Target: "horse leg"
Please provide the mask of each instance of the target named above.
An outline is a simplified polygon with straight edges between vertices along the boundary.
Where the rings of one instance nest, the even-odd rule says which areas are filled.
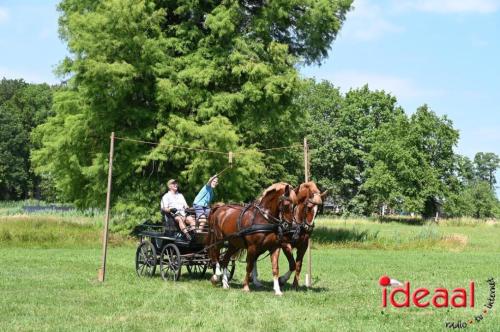
[[[254,266],[252,270],[252,281],[253,285],[257,288],[261,288],[263,286],[261,282],[258,279],[257,262],[256,260],[254,263]]]
[[[247,255],[246,262],[247,260],[246,273],[243,283],[243,291],[248,292],[250,291],[249,284],[250,274],[252,273],[255,263],[257,257],[256,256],[256,250],[255,246],[249,246],[247,249]]]
[[[295,269],[295,264],[296,264],[295,260],[293,256],[293,250],[291,244],[288,243],[282,247],[284,253],[288,261],[289,265],[289,270],[282,276],[279,279],[280,286],[283,286],[288,280]]]
[[[283,294],[280,289],[279,280],[279,257],[280,251],[278,247],[277,249],[273,250],[271,254],[272,269],[273,275],[273,288],[275,292],[275,295],[282,296]]]
[[[220,259],[220,246],[217,245],[209,249],[209,255],[211,260],[212,266],[215,266],[215,272],[210,279],[211,282],[213,286],[216,286],[219,281],[219,278],[222,274],[220,267],[219,261]],[[215,239],[211,238],[208,239],[214,242],[215,242]],[[209,234],[209,237],[214,235],[213,234]]]
[[[307,250],[308,245],[308,241],[306,240],[301,245],[297,247],[297,254],[295,272],[295,276],[292,287],[293,286],[297,291],[300,278],[300,274],[303,260],[303,258]]]
[[[222,284],[224,289],[228,289],[230,288],[229,283],[229,273],[227,267],[230,259],[233,255],[238,249],[231,245],[229,245],[228,249],[227,249],[221,262],[222,268],[223,266],[222,280]]]
[[[210,280],[213,286],[217,286],[219,279],[222,274],[220,266],[220,253],[221,247],[222,246],[218,245],[210,249],[211,251],[211,255],[212,266],[215,267],[215,271]]]

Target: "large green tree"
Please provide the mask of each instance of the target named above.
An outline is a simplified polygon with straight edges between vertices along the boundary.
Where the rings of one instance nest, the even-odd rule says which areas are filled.
[[[481,152],[477,152],[474,158],[475,174],[478,180],[486,181],[489,185],[492,192],[496,183],[496,179],[495,175],[496,171],[500,166],[500,160],[499,156],[494,153],[489,152],[487,153]]]
[[[396,105],[396,99],[382,91],[370,91],[367,86],[359,89],[352,90],[343,95],[330,83],[325,81],[318,83],[311,81],[297,102],[311,114],[308,123],[308,130],[312,149],[312,176],[323,186],[331,188],[332,192],[331,196],[336,203],[343,206],[345,212],[357,214],[369,214],[377,203],[382,204],[384,200],[391,200],[395,197],[397,188],[391,186],[394,181],[386,171],[386,165],[371,156],[378,132],[387,124],[393,123],[399,117],[404,115],[403,110]]]
[[[40,197],[40,184],[41,179],[34,174],[30,161],[30,152],[37,144],[30,141],[30,134],[33,128],[42,123],[50,115],[52,102],[52,88],[45,84],[29,84],[21,80],[14,80],[2,79],[0,83],[0,199],[22,199],[30,197]]]
[[[321,185],[331,188],[333,200],[344,208],[344,212],[368,215],[381,212],[386,207],[421,213],[425,216],[432,216],[450,193],[450,186],[455,182],[455,157],[453,149],[458,139],[458,132],[454,129],[450,120],[445,117],[439,117],[424,105],[409,117],[397,103],[396,98],[382,91],[370,91],[367,86],[352,90],[343,95],[331,83],[310,81],[297,100],[298,104],[310,113],[307,126],[313,151],[312,156],[312,175]]]
[[[235,167],[225,174],[217,191],[221,199],[247,200],[255,196],[261,186],[285,177],[286,166],[277,165],[284,156],[263,154],[257,149],[296,143],[301,135],[297,125],[303,112],[289,105],[299,86],[296,65],[300,62],[310,63],[322,61],[335,38],[351,5],[352,0],[210,1],[124,0],[93,1],[65,0],[60,3],[60,31],[72,55],[61,63],[59,72],[70,76],[66,89],[57,93],[54,100],[55,116],[37,130],[35,135],[44,145],[32,155],[39,174],[52,173],[65,197],[81,206],[102,205],[104,197],[109,133],[114,130],[118,136],[160,142],[158,146],[141,145],[131,142],[117,141],[114,173],[114,196],[120,208],[156,206],[159,192],[157,177],[163,182],[170,177],[180,178],[189,199],[210,174],[220,170],[228,164],[226,155],[179,149],[172,145],[235,152]],[[287,154],[287,160],[300,158],[298,154]]]

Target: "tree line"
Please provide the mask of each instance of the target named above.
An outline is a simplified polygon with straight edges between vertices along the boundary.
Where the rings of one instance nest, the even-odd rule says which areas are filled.
[[[10,97],[2,99],[2,125],[13,131],[3,141],[15,136],[19,140],[2,146],[2,154],[16,156],[1,166],[3,200],[37,196],[73,202],[79,207],[98,207],[103,205],[106,189],[109,135],[114,130],[118,136],[160,143],[154,146],[125,141],[118,141],[115,148],[113,195],[115,224],[125,228],[158,211],[158,201],[168,178],[177,178],[188,201],[211,175],[227,166],[227,155],[178,149],[174,145],[235,152],[234,168],[225,173],[217,192],[218,200],[249,201],[271,182],[282,181],[298,184],[303,177],[301,152],[293,149],[263,153],[260,149],[297,144],[307,134],[312,145],[312,178],[332,190],[332,197],[343,213],[368,215],[387,208],[430,215],[444,207],[450,215],[469,215],[477,204],[464,208],[464,193],[487,195],[494,206],[499,206],[494,194],[495,155],[483,154],[473,162],[452,152],[459,137],[450,120],[436,115],[425,105],[409,117],[398,105],[394,96],[365,87],[342,94],[330,83],[303,80],[296,69],[303,64],[320,63],[327,55],[352,5],[352,0],[238,1],[173,2],[156,0],[91,1],[63,0],[59,5],[60,34],[71,54],[60,63],[57,72],[66,79],[64,86],[50,89],[50,106],[21,131],[22,110],[14,114]],[[14,165],[23,165],[25,173],[16,173]],[[493,208],[487,208],[488,213],[474,213],[480,217],[491,215]],[[489,192],[481,190],[488,181]],[[471,174],[463,173],[470,166]]]
[[[384,214],[386,210],[420,214],[427,219],[439,214],[451,217],[467,216],[481,218],[498,216],[500,211],[495,192],[495,172],[499,166],[500,158],[494,153],[477,152],[473,160],[455,153],[453,149],[458,144],[459,134],[447,116],[439,116],[424,104],[409,116],[398,104],[395,97],[382,91],[372,91],[366,86],[343,94],[330,83],[309,81],[297,101],[299,107],[307,110],[310,117],[308,131],[311,143],[315,147],[312,158],[312,174],[322,186],[331,188],[333,201],[340,213],[360,215]]]

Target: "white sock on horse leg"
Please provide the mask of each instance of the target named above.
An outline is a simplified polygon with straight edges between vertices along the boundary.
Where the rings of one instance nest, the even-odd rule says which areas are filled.
[[[220,264],[218,263],[216,263],[216,268],[215,273],[217,276],[221,276],[222,274],[222,272],[220,268]]]
[[[229,288],[228,277],[228,272],[227,268],[224,268],[223,273],[222,284],[223,282],[223,288],[227,289]]]
[[[274,277],[274,284],[273,288],[275,292],[275,295],[282,295],[282,293],[280,289],[278,277]]]

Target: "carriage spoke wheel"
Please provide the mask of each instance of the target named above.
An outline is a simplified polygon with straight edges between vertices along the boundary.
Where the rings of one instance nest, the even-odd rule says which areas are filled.
[[[157,254],[155,249],[151,242],[147,241],[143,241],[137,249],[136,254],[136,272],[138,276],[143,277],[152,277],[155,273],[157,261]]]
[[[166,245],[163,249],[161,253],[160,260],[160,270],[162,278],[166,281],[169,280],[176,281],[180,278],[181,268],[181,259],[180,252],[177,246],[173,243]]]
[[[204,277],[207,270],[207,264],[203,263],[201,264],[197,264],[187,265],[187,269],[189,274],[195,278],[202,278]]]

